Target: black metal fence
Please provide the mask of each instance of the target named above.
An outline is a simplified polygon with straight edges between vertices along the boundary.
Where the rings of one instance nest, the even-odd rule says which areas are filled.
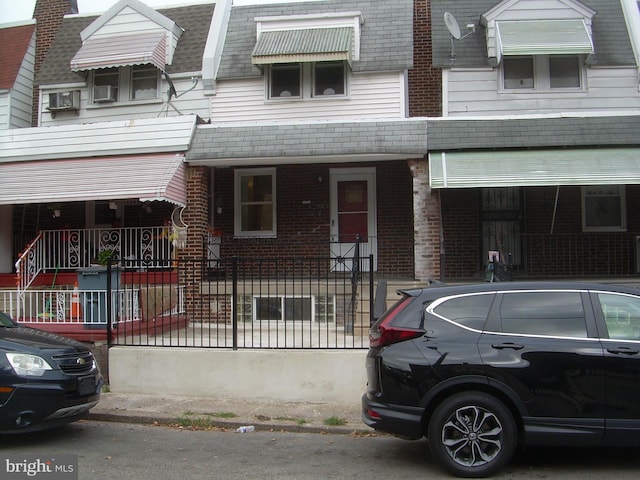
[[[122,275],[118,285],[111,285],[110,289],[118,289],[122,294],[109,297],[131,299],[133,306],[110,306],[117,311],[139,311],[130,318],[119,318],[109,325],[109,344],[116,345],[242,349],[353,349],[368,348],[368,331],[373,310],[373,279],[369,272],[373,271],[373,256],[361,258],[357,254],[352,258],[315,257],[183,259],[173,261],[171,270],[128,268],[138,264],[135,259],[121,262]]]

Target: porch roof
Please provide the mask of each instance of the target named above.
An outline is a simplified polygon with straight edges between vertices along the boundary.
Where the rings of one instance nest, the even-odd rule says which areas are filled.
[[[0,163],[0,204],[24,204],[95,200],[136,199],[143,201],[163,200],[182,206],[186,205],[186,185],[184,157],[182,154],[158,154],[148,155],[77,158],[24,162]]]
[[[429,163],[430,187],[435,188],[466,188],[524,186],[593,185],[609,185],[640,184],[640,148],[597,148],[589,149],[520,150],[453,152],[429,153]]]

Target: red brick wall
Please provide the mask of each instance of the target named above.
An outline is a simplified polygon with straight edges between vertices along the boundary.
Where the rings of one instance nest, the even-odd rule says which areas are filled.
[[[216,206],[222,208],[222,213],[214,213],[214,227],[223,231],[222,257],[246,256],[267,258],[281,256],[327,256],[329,249],[330,225],[330,193],[329,170],[337,165],[291,165],[277,167],[276,173],[277,217],[277,239],[258,239],[254,238],[238,239],[233,238],[234,224],[234,173],[233,169],[218,169],[215,173],[214,195]],[[375,162],[377,183],[378,249],[378,273],[382,276],[399,276],[413,278],[413,233],[411,183],[411,176],[406,162]],[[338,167],[370,166],[342,164]]]
[[[34,72],[36,77],[62,23],[64,15],[72,13],[78,13],[76,0],[37,0],[34,10],[33,18],[36,19],[36,46]],[[38,126],[39,88],[34,85],[33,98],[32,126]]]
[[[409,71],[409,116],[413,117],[420,116],[442,116],[442,69],[432,67],[431,18],[429,0],[414,0],[414,51],[413,56],[414,66]]]

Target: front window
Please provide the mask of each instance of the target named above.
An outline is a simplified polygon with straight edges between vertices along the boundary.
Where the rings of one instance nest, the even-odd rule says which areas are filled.
[[[105,101],[117,101],[118,99],[119,84],[120,76],[118,68],[108,68],[106,69],[99,69],[94,72],[94,80],[93,99],[94,103],[99,103]]]
[[[345,95],[345,66],[344,62],[322,62],[314,64],[314,87],[313,94],[314,96],[337,95]]]
[[[504,90],[519,90],[542,91],[566,89],[583,89],[582,57],[575,55],[536,55],[524,57],[504,57],[501,68],[502,76],[502,86]]]
[[[625,194],[624,186],[610,185],[582,187],[583,211],[583,231],[626,231]]]
[[[280,98],[301,97],[301,64],[276,64],[270,66],[270,98]]]
[[[131,99],[134,100],[157,99],[158,95],[158,89],[159,71],[154,66],[140,65],[132,67],[131,82]]]
[[[294,321],[320,323],[334,323],[336,311],[335,296],[289,296],[276,294],[272,296],[242,296],[239,305],[239,318],[244,322],[254,322],[270,321],[287,322]]]
[[[263,169],[237,170],[235,174],[235,236],[276,236],[275,172],[275,168]]]

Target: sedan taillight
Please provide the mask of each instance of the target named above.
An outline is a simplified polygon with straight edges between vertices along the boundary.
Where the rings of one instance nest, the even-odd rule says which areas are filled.
[[[424,330],[405,327],[393,326],[392,323],[405,308],[410,304],[413,299],[412,297],[406,297],[385,313],[378,323],[371,328],[369,336],[370,347],[383,347],[395,343],[419,337],[424,334]]]

